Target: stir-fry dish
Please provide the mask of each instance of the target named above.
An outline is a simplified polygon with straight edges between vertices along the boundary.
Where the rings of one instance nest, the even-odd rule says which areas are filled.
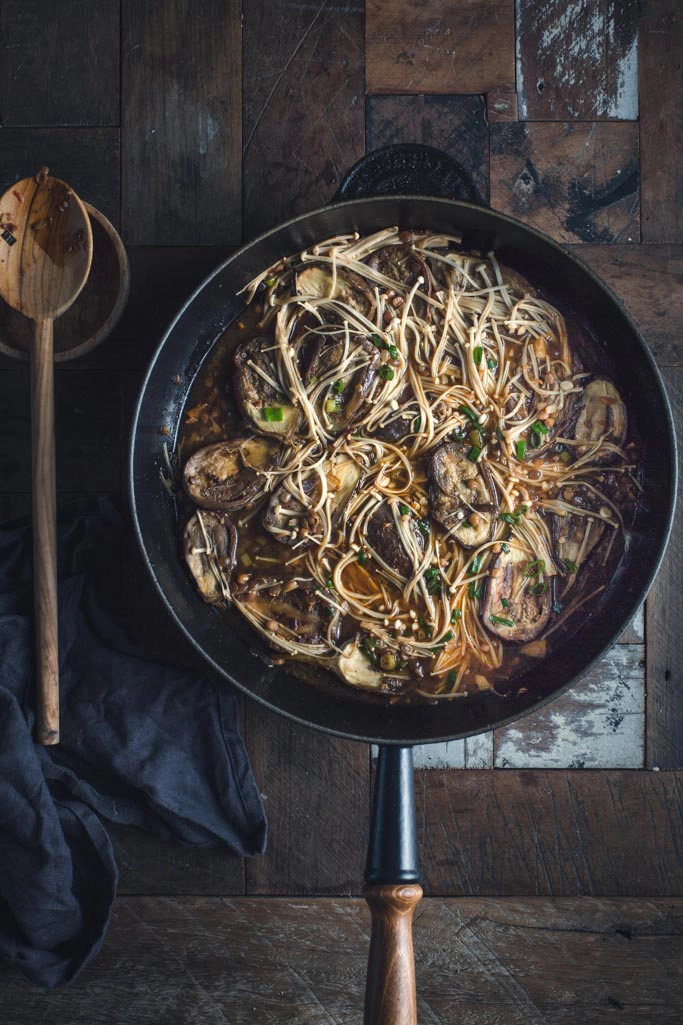
[[[627,439],[627,412],[615,384],[591,364],[585,345],[571,337],[562,314],[517,274],[498,265],[495,255],[464,252],[457,237],[387,229],[368,237],[336,236],[262,271],[246,288],[247,314],[228,330],[203,368],[187,403],[179,450],[188,515],[183,533],[184,558],[205,601],[235,607],[260,635],[275,661],[315,663],[357,688],[408,700],[447,700],[491,689],[546,653],[578,611],[589,614],[623,552],[638,493],[636,446]]]

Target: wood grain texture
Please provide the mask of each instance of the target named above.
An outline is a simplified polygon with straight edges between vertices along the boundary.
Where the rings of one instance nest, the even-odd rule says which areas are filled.
[[[422,896],[422,888],[416,884],[374,885],[365,888],[364,895],[370,909],[372,922],[366,986],[364,1025],[417,1025],[417,1010],[415,969],[412,934],[413,918],[418,903]]]
[[[680,775],[662,772],[596,771],[579,770],[546,772],[493,770],[478,772],[429,771],[417,773],[416,795],[425,893],[463,895],[535,896],[539,895],[682,896],[683,820],[681,813]]]
[[[518,121],[518,95],[514,92],[507,92],[503,90],[491,90],[486,97],[486,103],[487,119],[489,123],[498,122]]]
[[[241,75],[240,6],[237,0],[204,0],[200,5],[186,0],[169,0],[162,4],[140,4],[132,0],[122,0],[122,124],[124,144],[122,151],[122,233],[125,243],[178,245],[239,243],[241,236]]]
[[[119,895],[131,894],[152,895],[242,895],[245,891],[245,865],[244,860],[223,850],[213,850],[190,848],[163,842],[136,829],[109,825],[107,827],[112,837],[116,862],[120,875],[117,891]]]
[[[123,449],[123,435],[121,429],[121,380],[106,373],[57,370],[55,377],[56,470],[61,491],[75,493],[118,493],[120,485],[119,464]],[[3,429],[0,433],[0,492],[30,492],[31,485],[29,368],[1,371],[0,376],[0,407],[3,411]]]
[[[683,245],[583,245],[573,247],[573,253],[590,266],[614,291],[636,321],[660,368],[681,365],[683,361],[683,310],[680,303],[673,298],[683,292]]]
[[[55,176],[69,183],[82,200],[90,203],[103,213],[117,229],[119,224],[120,132],[117,127],[75,129],[71,128],[0,128],[0,183],[3,190],[13,183],[37,172],[45,164]]]
[[[683,14],[679,0],[645,0],[643,18],[640,31],[640,60],[642,219],[643,242],[683,242],[683,168],[681,160],[683,145],[683,65],[680,58],[683,45]]]
[[[297,725],[264,709],[251,700],[246,707],[245,740],[252,767],[259,785],[269,823],[269,847],[265,856],[247,861],[247,893],[358,893],[366,852],[370,790],[369,753],[366,745],[340,740]]]
[[[498,768],[540,768],[544,769],[583,768],[642,768],[644,761],[645,722],[645,654],[643,645],[617,644],[594,670],[566,692],[541,709],[494,731],[495,745],[494,766]]]
[[[359,0],[343,5],[329,5],[323,0],[302,4],[289,0],[276,4],[261,0],[253,0],[244,6],[243,36],[244,62],[243,132],[244,138],[244,182],[243,199],[245,236],[250,237],[286,219],[328,202],[346,172],[363,154],[364,113],[363,92],[363,4]]]
[[[450,5],[433,0],[414,3],[409,0],[368,0],[366,7],[366,88],[369,93],[439,93],[454,94],[485,93],[493,89],[515,91],[514,49],[514,5],[512,0],[466,0]]]
[[[638,117],[638,28],[639,0],[605,0],[601,3],[587,3],[582,0],[519,0],[516,10],[517,80],[520,120],[540,121],[621,119],[635,121]]]
[[[665,769],[683,767],[683,703],[681,696],[683,685],[683,643],[681,637],[681,583],[683,579],[683,535],[681,529],[683,513],[683,496],[680,484],[681,474],[681,460],[679,451],[679,490],[673,530],[660,570],[647,602],[647,670],[648,692],[647,715],[647,766]],[[677,427],[680,445],[680,430],[683,423],[683,370],[679,367],[663,372]]]
[[[480,96],[397,95],[393,96],[368,96],[366,104],[366,147],[368,151],[389,145],[405,143],[421,143],[443,150],[456,159],[471,176],[483,200],[488,203],[489,191],[489,154],[488,131],[484,99]]]
[[[89,0],[3,0],[0,10],[0,126],[110,126],[119,124],[119,0],[99,0],[95,5]]]
[[[362,900],[149,898],[128,897],[117,900],[109,935],[99,956],[70,987],[48,993],[28,984],[13,966],[0,967],[0,1014],[7,1025],[29,1025],[48,1020],[54,1025],[120,1025],[124,1019],[139,1025],[356,1025],[361,1019],[370,916]],[[582,1025],[680,1025],[683,902],[679,899],[647,901],[595,899],[423,900],[414,921],[419,1023],[425,1025],[563,1025],[576,1021]]]
[[[560,242],[592,242],[607,243],[639,241],[638,125],[634,123],[495,123],[491,125],[491,204],[493,208],[512,215],[544,231]]]

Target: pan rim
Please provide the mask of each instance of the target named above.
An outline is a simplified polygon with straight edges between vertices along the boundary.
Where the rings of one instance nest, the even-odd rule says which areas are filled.
[[[631,621],[650,590],[662,563],[673,525],[677,492],[677,442],[670,403],[661,372],[639,328],[621,300],[604,280],[573,252],[539,230],[505,214],[464,201],[410,194],[397,194],[337,201],[293,217],[256,236],[225,259],[202,281],[182,305],[164,332],[152,356],[140,387],[131,424],[127,468],[128,495],[135,536],[145,564],[157,591],[175,623],[212,672],[264,707],[296,723],[329,735],[361,743],[374,743],[389,746],[412,746],[445,742],[474,736],[505,726],[544,707],[579,683],[602,661]],[[390,205],[397,202],[441,204],[450,211],[460,208],[491,219],[493,224],[507,224],[538,240],[578,267],[581,273],[588,276],[618,309],[630,328],[650,369],[666,424],[669,455],[666,477],[669,484],[667,502],[659,542],[651,558],[651,567],[631,601],[618,628],[589,662],[559,688],[491,723],[454,733],[425,737],[378,737],[374,734],[340,729],[309,719],[271,701],[234,677],[206,651],[185,624],[159,581],[146,546],[136,498],[135,469],[136,445],[144,400],[159,357],[176,326],[202,292],[228,267],[251,249],[276,234],[323,214],[373,205]],[[473,701],[485,700],[487,695],[466,699]]]

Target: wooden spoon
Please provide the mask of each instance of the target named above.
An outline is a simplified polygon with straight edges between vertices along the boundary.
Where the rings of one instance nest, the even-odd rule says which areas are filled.
[[[37,708],[36,740],[43,744],[56,744],[59,740],[59,684],[55,515],[54,414],[53,373],[53,321],[69,308],[85,284],[92,260],[92,234],[90,222],[83,204],[65,183],[48,175],[48,168],[42,168],[36,176],[16,183],[0,198],[0,294],[8,304],[35,322],[31,355],[32,392],[33,540],[36,638]]]

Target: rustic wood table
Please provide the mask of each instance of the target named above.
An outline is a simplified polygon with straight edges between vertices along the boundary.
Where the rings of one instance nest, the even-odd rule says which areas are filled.
[[[144,369],[166,324],[190,291],[243,239],[330,199],[345,171],[365,152],[393,142],[424,142],[442,148],[468,167],[490,205],[545,230],[602,275],[636,318],[664,376],[679,425],[682,420],[683,181],[681,174],[683,12],[679,0],[370,0],[345,3],[237,0],[3,0],[0,10],[0,187],[47,165],[118,226],[130,253],[133,286],[128,310],[114,335],[100,348],[56,372],[58,483],[61,502],[78,495],[122,494],[128,427]],[[602,664],[570,692],[522,721],[463,743],[417,749],[417,803],[426,898],[417,915],[415,934],[420,1022],[677,1024],[683,1020],[683,889],[679,772],[683,763],[683,676],[681,602],[683,547],[678,529],[647,605]],[[360,897],[373,768],[367,747],[316,735],[244,701],[242,728],[271,824],[268,855],[246,862],[217,851],[174,849],[127,830],[114,833],[121,878],[111,929],[99,956],[74,985],[51,994],[32,988],[13,967],[0,967],[0,1022],[11,1025],[49,1020],[52,1025],[159,1023],[348,1023],[360,1021],[369,918]],[[9,517],[30,507],[29,377],[26,365],[0,359],[0,513]],[[180,662],[193,660],[155,598],[131,539],[122,560],[121,609],[126,622]]]

